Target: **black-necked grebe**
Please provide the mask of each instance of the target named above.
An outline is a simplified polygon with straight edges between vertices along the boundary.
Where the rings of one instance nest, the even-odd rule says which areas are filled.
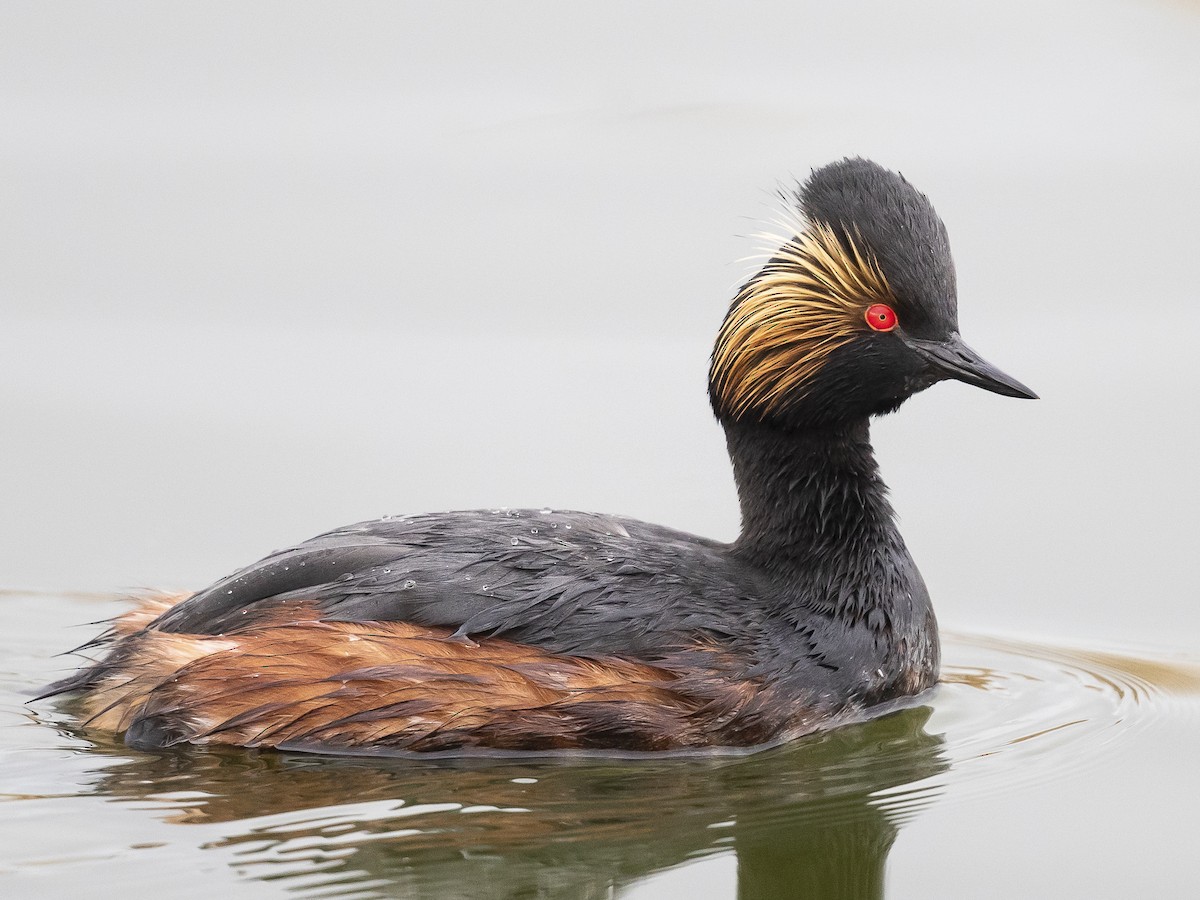
[[[135,748],[160,748],[183,742],[333,751],[658,750],[755,745],[782,740],[870,713],[872,707],[926,690],[937,679],[940,641],[927,590],[896,527],[869,441],[868,421],[940,379],[958,379],[1007,396],[1034,398],[1034,393],[979,358],[958,336],[955,275],[945,228],[927,199],[900,176],[864,159],[848,159],[819,169],[795,192],[799,226],[735,298],[716,339],[708,384],[713,411],[725,430],[740,499],[742,534],[730,545],[618,516],[544,510],[458,512],[385,518],[341,528],[272,555],[187,598],[154,598],[121,618],[97,642],[110,646],[105,657],[49,690],[83,692],[88,725],[118,732]]]

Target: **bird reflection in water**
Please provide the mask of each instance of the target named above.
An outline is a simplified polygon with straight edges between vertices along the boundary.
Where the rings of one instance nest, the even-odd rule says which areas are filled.
[[[584,759],[362,759],[188,748],[131,757],[120,744],[96,746],[123,759],[104,771],[94,787],[99,795],[135,801],[157,800],[168,822],[200,827],[202,846],[226,854],[242,878],[279,881],[299,895],[396,896],[423,898],[607,898],[655,873],[712,854],[734,852],[737,859],[738,898],[883,898],[886,858],[905,816],[937,795],[938,783],[926,781],[946,770],[941,737],[925,731],[931,709],[919,706],[750,755],[700,758]]]

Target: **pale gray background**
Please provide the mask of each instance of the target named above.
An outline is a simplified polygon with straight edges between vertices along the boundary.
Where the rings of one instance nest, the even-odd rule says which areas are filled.
[[[970,3],[599,4],[5,3],[0,19],[0,588],[198,587],[264,552],[342,523],[386,513],[493,505],[550,505],[621,512],[727,539],[737,532],[736,504],[719,431],[707,409],[704,378],[711,339],[773,206],[771,191],[834,157],[862,153],[901,170],[930,195],[949,225],[959,268],[964,336],[1045,397],[1035,404],[1003,399],[960,385],[937,386],[876,427],[877,445],[905,530],[946,625],[1082,645],[1197,651],[1196,531],[1200,202],[1200,6],[1193,0]],[[1156,698],[1098,769],[1057,762],[1056,777],[968,802],[970,774],[903,830],[888,866],[894,896],[1194,896],[1195,710]],[[144,818],[114,820],[83,800],[9,829],[17,858],[54,858],[60,830],[88,863],[34,867],[37,877],[92,890],[113,870],[181,888],[177,864],[146,862],[126,845],[153,833]],[[728,854],[646,879],[629,896],[718,896],[731,890],[737,859]],[[88,759],[54,758],[38,744],[27,751],[51,776]],[[88,636],[56,625],[44,645],[64,648]],[[252,892],[210,859],[221,892]],[[24,719],[8,740],[44,740]],[[192,833],[165,824],[179,847]]]
[[[196,587],[273,548],[373,515],[490,505],[550,505],[626,513],[726,539],[736,534],[737,512],[721,436],[705,404],[709,344],[779,185],[846,153],[898,167],[931,197],[949,225],[959,268],[964,335],[980,350],[1045,396],[1039,404],[1005,400],[959,385],[939,386],[875,429],[903,526],[947,625],[1067,637],[1195,646],[1196,434],[1197,235],[1200,231],[1200,10],[1194,2],[1110,2],[671,4],[7,4],[0,33],[0,421],[4,422],[0,580],[6,586],[102,590],[138,586]]]

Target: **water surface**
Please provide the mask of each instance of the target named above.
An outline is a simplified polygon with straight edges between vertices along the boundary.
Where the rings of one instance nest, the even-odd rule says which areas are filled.
[[[948,635],[942,684],[914,707],[762,752],[692,758],[470,758],[445,760],[362,758],[198,748],[152,753],[132,752],[107,735],[79,732],[67,702],[19,703],[63,667],[51,658],[68,626],[121,608],[116,598],[10,592],[0,596],[9,630],[0,643],[3,659],[0,796],[8,838],[1,870],[19,891],[88,892],[98,878],[136,890],[168,889],[171,895],[286,893],[314,897],[604,897],[609,896],[882,897],[896,861],[940,866],[944,850],[897,839],[923,818],[963,821],[1001,797],[1037,797],[1051,785],[1071,803],[1094,794],[1150,741],[1165,720],[1200,738],[1200,661],[1083,650],[975,635]],[[1180,757],[1175,769],[1156,774],[1184,791],[1197,783],[1190,761]],[[1039,828],[1041,823],[1022,814],[1012,827]],[[1180,795],[1177,812],[1188,816],[1191,804]],[[202,888],[186,873],[205,872]]]
[[[0,767],[0,894],[109,896],[750,897],[1197,897],[1200,823],[1196,675],[1200,635],[1195,569],[1200,483],[1195,247],[1200,228],[1200,7],[1192,0],[1016,0],[1003,4],[788,1],[753,4],[354,4],[8,4],[0,27],[0,428]],[[143,755],[75,730],[67,708],[23,699],[72,663],[53,655],[86,640],[129,588],[195,589],[269,552],[350,521],[455,508],[546,506],[625,514],[726,541],[737,533],[737,498],[703,382],[713,337],[774,205],[774,190],[829,160],[860,153],[901,171],[933,199],[952,235],[965,340],[1044,397],[1024,404],[942,384],[872,426],[883,474],[947,635],[945,683],[915,709],[757,755],[700,760],[398,762],[196,750]]]

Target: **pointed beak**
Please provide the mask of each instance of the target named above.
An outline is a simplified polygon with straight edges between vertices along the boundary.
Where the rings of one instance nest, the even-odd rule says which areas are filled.
[[[962,341],[961,337],[956,333],[944,342],[909,339],[905,342],[926,360],[933,371],[941,377],[959,380],[1005,396],[1029,399],[1038,399],[1037,395],[1024,385],[986,361]]]

